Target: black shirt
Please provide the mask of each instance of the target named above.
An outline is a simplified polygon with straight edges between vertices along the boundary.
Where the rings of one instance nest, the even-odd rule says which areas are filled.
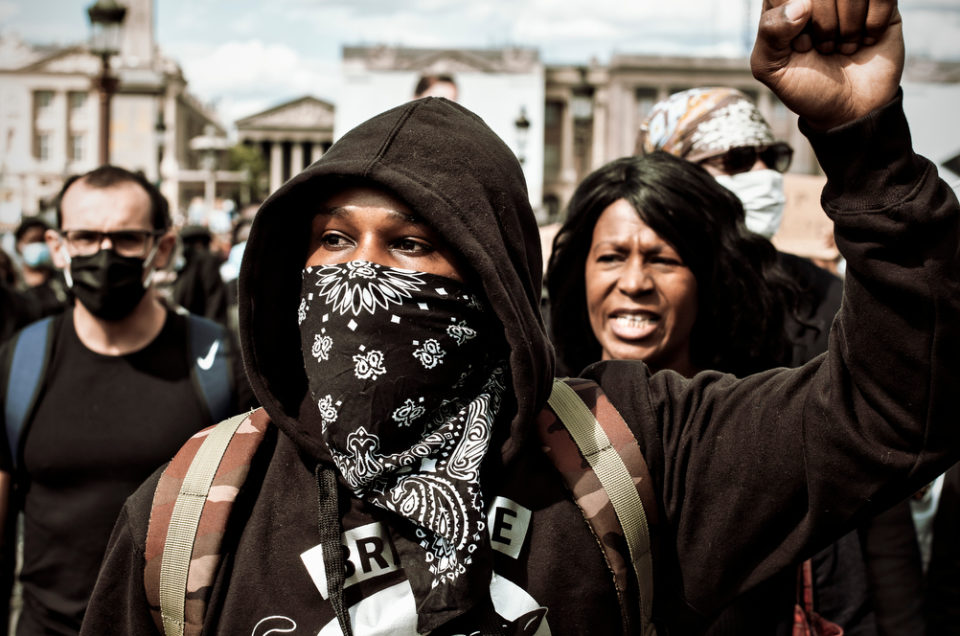
[[[18,472],[24,516],[24,550],[21,580],[23,587],[23,610],[17,634],[77,634],[107,541],[124,500],[160,465],[168,460],[189,436],[210,423],[190,378],[186,318],[170,312],[161,333],[144,349],[124,356],[99,355],[81,344],[73,325],[71,310],[57,327],[54,349],[36,411],[23,435],[23,463]],[[10,452],[4,452],[0,469],[10,471]]]

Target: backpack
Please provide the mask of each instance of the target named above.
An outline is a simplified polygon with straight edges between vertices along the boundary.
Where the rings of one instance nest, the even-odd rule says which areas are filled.
[[[596,540],[614,580],[625,633],[656,636],[652,620],[653,580],[648,522],[656,524],[658,510],[649,472],[635,437],[596,383],[580,379],[555,380],[547,408],[538,415],[536,425],[544,450],[563,477]],[[201,633],[209,595],[223,554],[222,543],[233,503],[246,478],[256,451],[271,423],[263,408],[247,414],[241,414],[196,434],[187,442],[162,473],[154,494],[144,553],[144,588],[154,621],[164,636]],[[627,553],[616,548],[627,545]]]
[[[24,428],[35,408],[52,354],[54,337],[55,316],[49,316],[27,326],[15,338],[11,366],[5,394],[4,417],[8,444],[14,468],[18,462]],[[229,362],[227,356],[228,334],[225,328],[215,322],[189,313],[187,321],[191,365],[190,374],[195,388],[212,421],[217,422],[231,414],[234,399]]]

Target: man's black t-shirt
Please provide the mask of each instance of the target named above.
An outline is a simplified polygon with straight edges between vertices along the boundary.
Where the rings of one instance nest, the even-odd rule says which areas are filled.
[[[23,485],[24,550],[21,580],[23,587],[23,611],[16,634],[76,634],[97,575],[103,553],[116,518],[126,498],[160,465],[170,459],[189,436],[210,423],[191,380],[186,319],[170,311],[161,333],[146,348],[125,356],[106,356],[90,351],[78,340],[70,311],[60,323],[43,391],[23,442],[23,464],[17,477]],[[5,452],[0,469],[10,470],[9,457]]]

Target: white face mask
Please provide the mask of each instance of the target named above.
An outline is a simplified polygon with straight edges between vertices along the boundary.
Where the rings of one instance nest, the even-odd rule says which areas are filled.
[[[742,202],[745,212],[745,219],[748,229],[769,239],[777,232],[782,220],[785,203],[782,174],[772,169],[749,171],[732,175],[716,175],[717,182],[733,192]]]

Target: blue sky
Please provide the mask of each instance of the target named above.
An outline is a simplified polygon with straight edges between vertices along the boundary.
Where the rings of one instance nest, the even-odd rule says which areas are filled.
[[[432,47],[532,46],[538,48],[545,63],[586,63],[593,57],[605,62],[614,52],[736,56],[744,53],[747,24],[752,32],[759,12],[760,0],[687,0],[683,2],[634,0],[364,0],[155,0],[157,40],[163,52],[179,62],[195,95],[215,105],[225,123],[300,95],[311,94],[336,102],[341,46],[383,44]],[[87,38],[86,8],[94,0],[0,0],[0,32],[16,33],[29,42],[71,44]],[[960,0],[901,0],[908,53],[960,60]]]

